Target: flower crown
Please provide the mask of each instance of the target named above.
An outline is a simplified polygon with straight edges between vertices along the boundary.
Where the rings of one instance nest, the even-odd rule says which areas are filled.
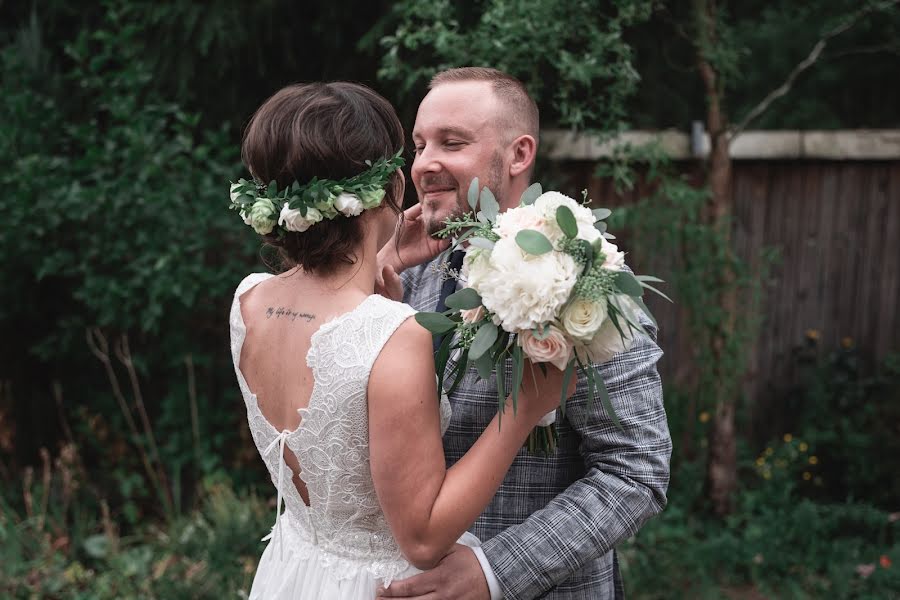
[[[238,210],[245,223],[261,235],[270,234],[275,229],[280,237],[285,232],[303,232],[316,223],[326,219],[331,220],[341,215],[349,217],[358,215],[364,210],[379,206],[385,195],[385,186],[394,172],[405,164],[401,151],[389,158],[381,158],[373,163],[367,160],[368,169],[350,178],[335,180],[314,178],[304,185],[296,181],[279,192],[275,181],[271,181],[267,186],[254,180],[240,179],[230,187],[230,209]]]

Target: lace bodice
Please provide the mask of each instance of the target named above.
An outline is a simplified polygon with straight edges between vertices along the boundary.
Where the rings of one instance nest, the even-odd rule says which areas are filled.
[[[265,418],[238,365],[246,331],[240,311],[240,295],[272,275],[254,274],[247,277],[236,290],[230,317],[232,355],[236,374],[245,403],[252,437],[267,467],[278,494],[278,512],[283,498],[285,514],[276,518],[276,528],[285,526],[291,530],[279,539],[301,539],[301,546],[315,545],[337,561],[345,561],[340,571],[350,573],[355,568],[366,568],[387,582],[409,565],[403,558],[386,522],[375,492],[369,464],[367,389],[370,371],[383,346],[398,327],[415,312],[412,308],[377,295],[370,296],[354,309],[322,325],[312,336],[306,361],[314,376],[314,384],[307,408],[299,410],[301,422],[296,430],[279,432]],[[283,459],[285,446],[297,457],[308,492],[310,505],[306,506],[291,480],[293,472]],[[449,422],[449,403],[443,397],[440,404],[442,433]]]

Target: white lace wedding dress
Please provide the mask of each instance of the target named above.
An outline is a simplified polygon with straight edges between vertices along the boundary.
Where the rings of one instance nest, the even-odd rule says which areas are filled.
[[[380,508],[371,477],[368,442],[367,385],[373,363],[396,328],[415,312],[412,308],[377,295],[370,296],[356,308],[322,325],[313,335],[306,361],[316,380],[306,409],[300,409],[301,423],[296,430],[279,432],[267,421],[240,370],[239,361],[246,330],[240,310],[240,295],[272,275],[260,273],[247,276],[236,290],[230,316],[231,348],[236,375],[246,406],[251,433],[278,493],[275,524],[259,563],[250,594],[251,599],[334,600],[372,600],[377,587],[419,572],[403,557]],[[310,505],[306,505],[292,482],[293,472],[283,459],[285,448],[296,454],[308,492]],[[449,423],[450,407],[445,397],[440,402],[442,433]],[[478,539],[466,533],[459,542],[478,546]]]

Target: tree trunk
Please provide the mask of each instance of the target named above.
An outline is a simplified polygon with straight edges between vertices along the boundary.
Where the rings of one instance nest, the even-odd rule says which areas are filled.
[[[717,515],[723,516],[731,512],[737,481],[735,423],[736,401],[735,396],[737,389],[734,382],[741,376],[728,361],[726,346],[728,339],[733,334],[736,309],[736,291],[734,285],[734,274],[729,267],[719,273],[717,302],[722,310],[723,319],[716,327],[711,340],[713,355],[713,398],[716,406],[710,429],[706,483],[707,495]],[[714,0],[696,2],[699,33],[698,65],[707,95],[707,128],[710,138],[710,148],[708,176],[710,195],[705,217],[707,226],[716,230],[726,252],[731,252],[731,217],[733,213],[732,178],[732,165],[729,153],[729,136],[727,119],[722,106],[723,94],[719,75],[706,52],[717,45],[716,30],[717,11]]]

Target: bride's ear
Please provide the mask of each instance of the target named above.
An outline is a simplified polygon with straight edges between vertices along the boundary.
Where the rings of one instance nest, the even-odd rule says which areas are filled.
[[[394,188],[394,202],[399,209],[402,211],[405,194],[406,178],[401,168],[398,168],[395,172],[395,177],[397,178],[397,182]]]

